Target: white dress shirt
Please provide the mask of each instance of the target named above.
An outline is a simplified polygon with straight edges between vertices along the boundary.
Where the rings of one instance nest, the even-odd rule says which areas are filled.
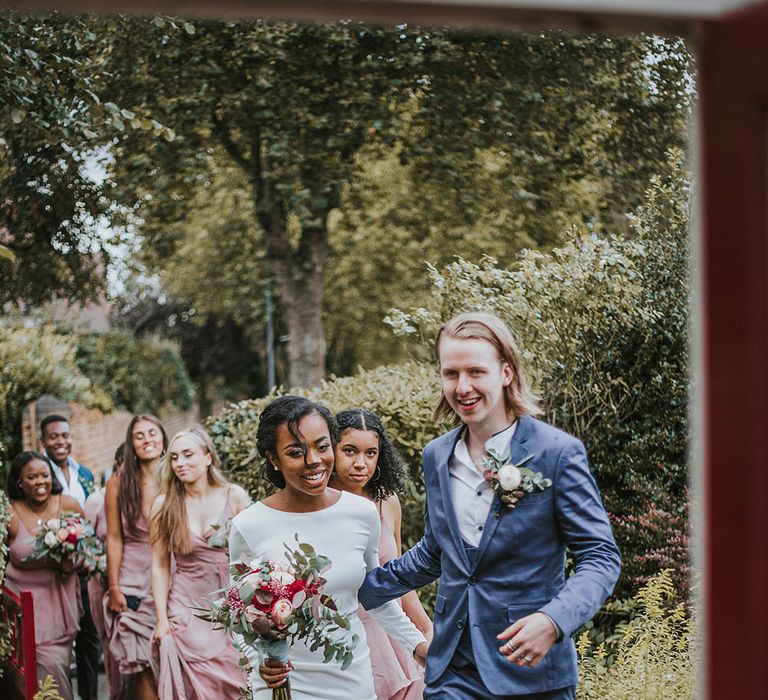
[[[465,440],[466,428],[455,447],[449,463],[449,470],[453,504],[462,538],[471,546],[478,546],[483,533],[483,529],[493,501],[494,491],[482,475],[483,468],[475,465],[469,453]],[[509,445],[516,427],[516,421],[507,428],[491,437],[484,445],[486,453],[491,449],[501,456],[509,453]]]
[[[60,466],[51,460],[51,465],[55,476],[62,486],[62,493],[70,496],[77,500],[80,505],[84,506],[86,498],[86,494],[78,478],[79,474],[79,463],[70,457],[68,458],[69,476],[69,480],[65,479],[64,474]]]

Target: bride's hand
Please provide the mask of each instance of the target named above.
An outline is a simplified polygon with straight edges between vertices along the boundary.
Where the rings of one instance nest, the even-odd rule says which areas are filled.
[[[418,664],[423,668],[426,664],[426,658],[428,651],[429,646],[427,642],[420,642],[414,650],[414,657]]]
[[[259,674],[266,685],[270,688],[276,688],[281,686],[286,682],[289,672],[294,668],[289,660],[287,664],[275,659],[269,658],[259,666]]]

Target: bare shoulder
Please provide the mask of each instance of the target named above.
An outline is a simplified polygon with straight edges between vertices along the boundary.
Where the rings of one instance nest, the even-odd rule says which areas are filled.
[[[165,494],[159,494],[154,500],[151,507],[151,515],[154,516],[161,508],[164,502],[165,498]]]
[[[105,491],[105,499],[116,498],[119,490],[120,480],[120,473],[116,474],[113,474],[108,480],[106,484]]]
[[[230,497],[234,512],[236,514],[244,510],[251,502],[251,498],[244,488],[236,484],[232,484]]]
[[[63,511],[74,512],[84,516],[84,512],[82,507],[77,500],[72,497],[68,495],[62,494],[60,497],[60,510]]]
[[[382,501],[382,513],[386,516],[399,519],[402,514],[402,510],[398,495],[394,493]]]

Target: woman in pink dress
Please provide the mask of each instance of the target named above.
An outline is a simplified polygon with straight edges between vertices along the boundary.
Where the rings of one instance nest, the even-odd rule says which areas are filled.
[[[340,412],[336,417],[339,431],[339,440],[335,449],[335,469],[330,481],[332,487],[366,497],[377,505],[381,522],[381,536],[379,544],[379,558],[382,565],[401,554],[400,534],[402,517],[400,503],[395,491],[400,488],[405,477],[405,466],[385,432],[378,416],[369,410],[353,409]],[[374,619],[361,607],[358,612],[365,627],[371,658],[377,700],[415,700],[422,697],[424,685],[421,670],[397,642],[391,639]],[[422,606],[416,593],[412,591],[401,598],[403,610],[419,630],[431,641],[432,623]]]
[[[62,487],[53,476],[50,464],[42,454],[37,452],[23,452],[14,459],[8,473],[7,491],[11,502],[11,518],[8,531],[9,555],[5,578],[6,585],[15,592],[30,591],[33,596],[38,679],[42,680],[50,675],[57,684],[59,693],[66,700],[72,700],[73,695],[69,675],[69,667],[73,643],[78,631],[82,608],[78,576],[74,574],[74,566],[68,564],[62,565],[50,559],[25,561],[35,551],[34,538],[40,522],[59,517],[63,511],[76,512],[83,516],[83,510],[74,498],[61,494]]]
[[[220,597],[220,592],[229,582],[227,538],[229,521],[249,504],[250,498],[241,487],[228,484],[220,474],[217,454],[209,436],[199,425],[174,435],[161,468],[160,493],[153,505],[151,523],[152,551],[152,587],[157,613],[157,622],[153,637],[159,657],[159,700],[237,700],[248,679],[239,669],[239,657],[226,631],[212,629],[211,624],[195,616],[195,607],[206,607],[209,600]],[[171,572],[171,554],[176,568]]]
[[[110,700],[157,700],[157,667],[152,654],[150,638],[156,623],[155,607],[151,590],[151,547],[149,539],[149,512],[158,491],[157,474],[160,460],[167,447],[167,436],[159,419],[149,415],[134,416],[128,426],[123,467],[119,473],[111,477],[106,486],[105,507],[107,526],[107,555],[108,589],[104,599],[104,614],[108,643],[108,657],[111,667]]]

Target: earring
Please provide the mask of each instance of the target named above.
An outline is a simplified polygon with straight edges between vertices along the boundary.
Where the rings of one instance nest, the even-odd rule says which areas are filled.
[[[381,471],[379,465],[377,464],[374,474],[371,480],[372,483],[376,483],[380,480],[381,476]]]

